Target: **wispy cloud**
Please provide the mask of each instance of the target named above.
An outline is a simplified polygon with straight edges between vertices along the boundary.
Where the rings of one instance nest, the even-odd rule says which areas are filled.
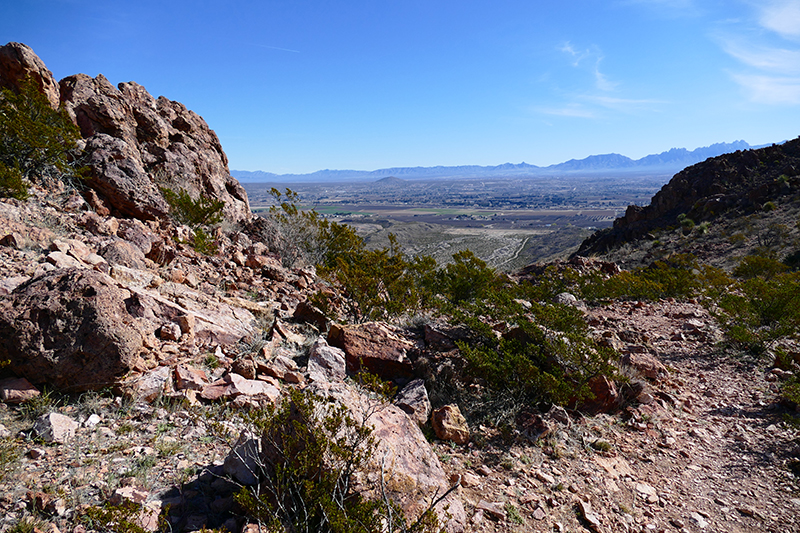
[[[533,111],[543,114],[555,116],[579,118],[596,118],[597,114],[595,111],[591,110],[580,104],[576,103],[570,103],[560,107],[534,107]]]
[[[761,8],[759,16],[759,23],[765,28],[775,32],[785,38],[800,38],[800,1],[796,0],[775,0],[770,2],[766,2]]]
[[[600,69],[600,64],[604,58],[602,51],[596,46],[592,46],[584,50],[575,48],[569,40],[558,49],[568,56],[573,67],[586,69],[592,74],[596,88],[605,91],[611,91],[615,89],[617,84],[611,81]]]
[[[273,46],[265,45],[256,45],[262,48],[280,51],[295,53],[301,53],[300,51],[291,49]]]
[[[800,78],[794,77],[780,77],[751,74],[732,74],[734,80],[747,90],[751,99],[755,102],[770,104],[781,104],[800,105]]]
[[[732,79],[744,89],[751,101],[764,104],[783,105],[800,105],[800,47],[797,43],[800,38],[800,0],[773,0],[764,2],[750,2],[755,14],[748,27],[746,21],[739,21],[734,30],[715,35],[723,51],[741,64],[742,69],[731,73]]]
[[[658,106],[669,103],[665,101],[653,99],[637,99],[621,98],[605,96],[586,95],[583,98],[590,102],[595,103],[605,108],[623,112],[635,112],[645,110],[653,110]]]

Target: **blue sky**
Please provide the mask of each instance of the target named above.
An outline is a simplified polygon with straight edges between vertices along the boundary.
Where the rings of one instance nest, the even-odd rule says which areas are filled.
[[[104,75],[113,83],[136,80],[152,94],[180,101],[204,117],[220,137],[232,169],[303,173],[326,168],[368,170],[396,166],[525,163],[545,165],[612,151],[635,158],[677,147],[696,147],[742,139],[754,145],[775,142],[800,136],[800,0],[611,0],[561,1],[383,0],[185,1],[1,0],[0,41],[21,41],[32,47],[58,79],[79,72]]]

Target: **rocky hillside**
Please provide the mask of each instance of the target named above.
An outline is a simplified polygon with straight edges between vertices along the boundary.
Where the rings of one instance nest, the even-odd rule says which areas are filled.
[[[165,218],[170,210],[159,188],[185,189],[194,199],[201,195],[224,201],[225,218],[234,223],[245,221],[251,216],[246,194],[239,183],[230,176],[227,158],[216,135],[201,117],[181,104],[162,97],[154,98],[141,86],[133,82],[121,83],[115,88],[102,74],[95,78],[82,74],[76,74],[57,82],[38,56],[26,45],[12,42],[0,48],[0,87],[18,88],[22,79],[31,78],[42,89],[53,106],[65,109],[77,124],[84,139],[82,163],[87,164],[90,178],[86,183],[93,191],[87,198],[98,213],[149,220]]]
[[[629,206],[624,217],[617,219],[613,227],[596,233],[583,243],[576,254],[583,256],[612,253],[626,245],[630,248],[649,248],[647,241],[665,243],[665,234],[672,232],[678,241],[680,234],[693,237],[673,246],[672,251],[695,251],[705,259],[743,256],[737,248],[751,249],[763,244],[771,223],[783,224],[789,233],[781,238],[787,246],[798,237],[793,219],[800,199],[800,138],[781,144],[755,150],[745,150],[712,158],[687,168],[677,174],[652,199],[649,206]],[[743,240],[735,236],[728,247],[722,245],[749,224]],[[705,235],[710,232],[720,238],[712,239]],[[780,255],[786,255],[792,250],[786,249]]]
[[[17,91],[24,76],[32,76],[50,105],[64,108],[81,128],[83,156],[91,170],[85,188],[31,186],[29,199],[0,198],[0,532],[62,533],[226,530],[232,533],[290,529],[286,524],[307,514],[375,520],[367,531],[797,531],[800,496],[797,403],[786,398],[786,386],[795,383],[800,353],[796,339],[784,334],[779,368],[719,349],[726,334],[715,315],[698,302],[710,296],[610,298],[596,291],[628,277],[615,263],[578,258],[565,263],[534,266],[515,276],[499,275],[465,252],[444,269],[404,259],[397,251],[360,251],[354,232],[314,221],[349,245],[335,261],[317,268],[302,261],[303,233],[283,220],[251,217],[244,193],[228,174],[225,153],[204,121],[174,101],[153,98],[133,82],[114,88],[103,77],[72,76],[56,84],[40,59],[26,46],[12,43],[0,49],[0,84]],[[180,224],[160,187],[224,202],[224,223]]]

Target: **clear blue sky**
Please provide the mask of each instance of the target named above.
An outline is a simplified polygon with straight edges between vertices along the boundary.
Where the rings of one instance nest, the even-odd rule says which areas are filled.
[[[152,94],[180,101],[204,117],[220,137],[232,169],[298,173],[324,169],[374,169],[395,166],[526,163],[545,165],[612,151],[635,158],[676,147],[690,148],[742,139],[756,145],[800,136],[800,0],[587,0],[583,1],[485,0],[257,0],[251,1],[159,0],[1,0],[0,42],[21,41],[32,47],[58,79],[74,73],[103,74],[113,83],[136,80]]]

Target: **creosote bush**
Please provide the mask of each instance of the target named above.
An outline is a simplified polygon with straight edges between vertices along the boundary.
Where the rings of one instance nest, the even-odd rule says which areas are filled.
[[[439,530],[437,517],[431,506],[416,522],[407,521],[402,511],[386,497],[370,500],[365,498],[354,489],[355,475],[365,469],[376,447],[366,413],[364,422],[357,421],[344,406],[326,400],[312,393],[294,389],[278,407],[250,411],[242,415],[252,433],[260,436],[262,445],[256,473],[260,483],[255,486],[242,488],[236,495],[236,499],[250,517],[264,526],[267,531],[284,532],[318,531],[323,532],[433,532]],[[384,494],[382,485],[374,492]]]
[[[180,189],[176,192],[171,189],[163,187],[159,189],[171,209],[171,214],[175,221],[193,228],[193,235],[190,244],[196,251],[205,255],[213,255],[217,253],[218,249],[213,237],[206,228],[215,226],[221,222],[223,218],[224,201],[214,199],[201,195],[195,201],[186,190]]]
[[[45,185],[50,185],[60,180],[68,184],[72,183],[72,179],[80,176],[80,170],[76,168],[74,151],[81,134],[64,110],[53,110],[44,94],[40,92],[35,82],[28,78],[21,85],[18,93],[8,89],[0,89],[0,196],[27,199],[30,183],[38,181]]]

